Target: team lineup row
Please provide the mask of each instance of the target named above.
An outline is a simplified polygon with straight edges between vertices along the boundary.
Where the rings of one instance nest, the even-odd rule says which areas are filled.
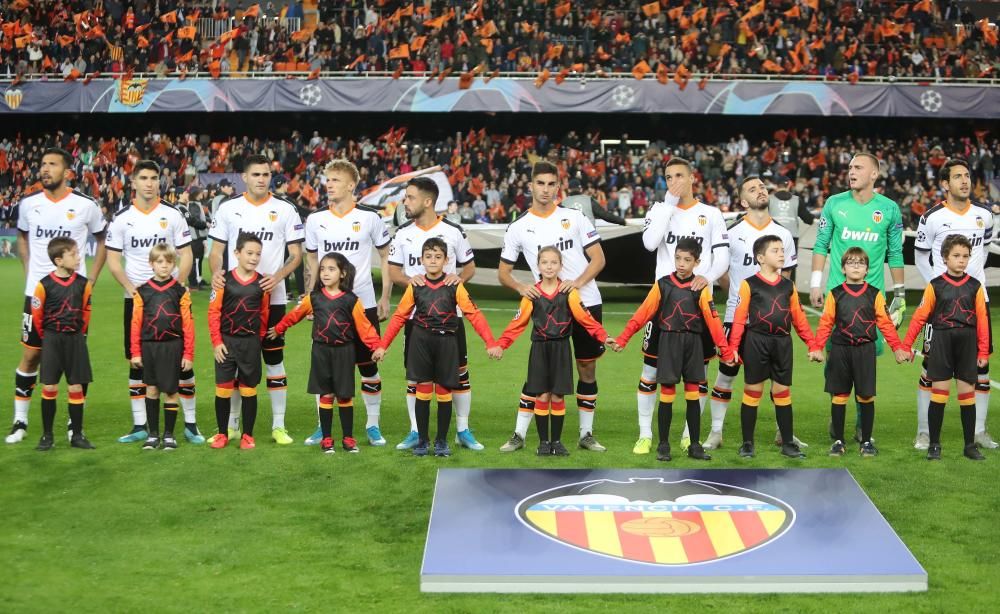
[[[269,194],[270,160],[250,159],[243,172],[248,191],[221,204],[210,234],[214,293],[210,317],[216,360],[218,434],[211,445],[225,446],[243,408],[242,445],[250,447],[256,398],[250,338],[260,342],[272,404],[272,436],[279,444],[292,442],[284,428],[285,386],[281,333],[310,310],[322,309],[324,328],[313,331],[313,365],[308,389],[319,396],[320,427],[311,439],[331,451],[332,402],[339,403],[342,427],[353,412],[353,365],[359,362],[369,442],[384,445],[378,424],[382,381],[370,357],[377,321],[387,316],[392,282],[407,288],[384,339],[387,344],[404,326],[421,339],[405,347],[411,433],[399,447],[429,452],[429,401],[437,392],[439,428],[434,453],[449,454],[445,436],[454,404],[461,444],[481,450],[467,425],[471,401],[460,316],[466,315],[497,358],[507,335],[496,346],[462,286],[475,272],[473,253],[463,232],[433,212],[438,193],[434,181],[416,179],[406,188],[405,209],[409,219],[392,237],[377,213],[353,205],[357,171],[348,161],[333,161],[325,172],[329,207],[300,222],[291,205]],[[770,378],[785,455],[801,456],[791,428],[790,353],[761,336],[787,339],[792,324],[809,344],[814,341],[804,319],[790,319],[799,298],[781,275],[796,264],[791,235],[767,216],[767,190],[758,178],[745,179],[738,194],[747,214],[727,230],[719,212],[693,199],[690,165],[676,158],[668,166],[668,198],[651,209],[642,238],[647,248],[657,252],[656,285],[630,326],[646,329],[644,366],[637,397],[641,433],[633,451],[649,453],[656,384],[661,384],[659,457],[669,458],[669,406],[676,383],[685,382],[690,427],[697,426],[705,391],[704,350],[699,351],[700,379],[694,369],[692,327],[712,333],[710,284],[728,279],[730,296],[724,321],[733,332],[696,345],[721,349],[723,361],[712,395],[712,428],[702,448],[697,433],[687,451],[698,458],[721,442],[721,426],[740,356],[755,355],[746,365],[741,453],[753,455],[753,419],[763,382]],[[30,294],[38,283],[58,284],[48,252],[49,237],[66,234],[79,245],[92,233],[100,240],[93,277],[100,272],[107,246],[108,268],[126,291],[126,353],[132,361],[133,431],[120,439],[171,448],[178,405],[185,410],[185,437],[202,442],[194,417],[193,378],[183,322],[171,339],[154,339],[161,329],[132,314],[166,315],[159,302],[183,298],[183,288],[170,279],[174,262],[150,263],[150,245],[174,245],[181,280],[191,267],[190,235],[182,216],[157,200],[158,168],[153,163],[137,163],[132,176],[134,203],[118,212],[106,232],[92,200],[68,190],[65,174],[68,153],[48,150],[41,164],[42,191],[24,198],[18,210],[19,251],[26,264]],[[502,450],[523,448],[528,425],[537,416],[542,453],[566,454],[560,439],[565,394],[573,393],[569,338],[580,379],[575,387],[582,448],[603,450],[592,434],[597,399],[596,360],[603,351],[600,295],[594,280],[605,263],[599,237],[590,220],[578,211],[556,206],[558,168],[538,162],[532,177],[532,209],[507,229],[499,280],[522,295],[521,311],[512,326],[533,322],[531,362],[514,433]],[[958,301],[972,318],[963,324],[936,325],[932,306],[920,310],[944,348],[926,363],[927,412],[918,411],[918,446],[927,446],[929,457],[940,457],[940,411],[951,379],[957,379],[967,456],[982,458],[976,446],[995,447],[984,426],[988,401],[988,324],[981,278],[985,247],[992,239],[992,217],[968,199],[968,167],[956,160],[943,168],[942,182],[949,199],[923,216],[917,247],[927,253],[927,271],[938,276],[960,270],[946,265],[941,246],[948,235],[966,236],[968,250],[957,294],[942,286],[923,306]],[[872,191],[878,168],[875,157],[860,153],[851,164],[850,191],[831,197],[824,209],[813,259],[813,302],[830,322],[830,361],[840,347],[879,347],[875,326],[895,331],[879,318],[869,317],[864,339],[835,325],[841,299],[881,295],[881,267],[865,267],[858,287],[848,273],[859,266],[860,257],[844,258],[849,247],[859,247],[874,263],[888,259],[897,287],[902,283],[901,230],[897,205]],[[44,387],[47,373],[45,320],[28,315],[22,337],[26,349],[16,375],[15,423],[7,442],[22,441],[27,431],[27,410],[40,359]],[[827,376],[835,441],[831,453],[843,453],[843,410],[853,385],[857,399],[862,453],[874,454],[870,436],[874,380],[874,352],[871,369],[859,368],[857,374],[871,373],[871,395],[866,381]],[[281,282],[298,264],[305,241],[307,280],[318,289],[283,319],[287,299]],[[260,310],[268,317],[247,333],[247,301],[232,303],[237,318],[227,317],[223,301],[240,294],[239,287],[255,286],[268,295]],[[240,257],[232,248],[250,234],[261,244],[251,277],[236,278]],[[761,318],[753,303],[780,295],[789,302],[779,323]],[[873,299],[865,309],[881,310],[899,324],[906,304],[898,290],[889,308]],[[539,283],[519,284],[510,273],[522,253]],[[371,273],[372,248],[382,258],[383,292],[376,302]],[[427,267],[427,239],[441,240],[439,278]],[[683,327],[665,322],[660,308],[684,296],[674,315],[685,319]],[[50,436],[54,401],[43,389],[43,428]],[[969,329],[974,337],[947,346],[946,328]],[[833,259],[825,297],[819,287],[827,254]],[[158,395],[164,392],[164,438],[158,438]],[[547,252],[560,270],[547,279],[541,264]],[[147,342],[161,349],[174,345],[165,358],[145,354]],[[780,257],[752,249],[765,236]],[[900,360],[909,358],[894,335],[885,334]],[[563,323],[563,335],[538,328],[547,321]],[[71,390],[71,419],[74,402],[82,410],[83,389]],[[948,357],[955,356],[974,354],[973,369]],[[970,228],[940,222],[946,214],[962,219]],[[74,442],[87,444],[80,425],[73,425]],[[868,359],[836,356],[840,367]],[[354,328],[361,344],[349,343],[342,336]],[[350,431],[345,428],[344,447],[357,449]],[[863,231],[844,225],[861,215]],[[580,313],[598,323],[589,333]],[[162,328],[184,320],[175,312]],[[762,265],[770,257],[777,280]],[[821,359],[821,347],[810,347],[812,359]],[[908,348],[920,331],[911,325]],[[27,297],[26,312],[41,301]],[[952,231],[929,232],[932,225]],[[692,259],[689,271],[679,261]]]

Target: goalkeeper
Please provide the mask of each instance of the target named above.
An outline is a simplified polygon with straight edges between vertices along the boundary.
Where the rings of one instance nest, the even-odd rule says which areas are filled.
[[[880,290],[885,290],[884,268],[880,263],[887,261],[893,281],[893,294],[887,312],[897,329],[902,322],[906,307],[905,299],[902,219],[899,207],[894,201],[874,191],[875,182],[879,178],[880,170],[878,158],[869,153],[858,153],[850,161],[848,172],[849,191],[829,196],[822,210],[813,252],[810,286],[810,301],[817,310],[823,307],[825,292],[845,282],[841,267],[831,267],[824,291],[822,281],[824,268],[828,257],[839,263],[845,251],[852,247],[859,247],[867,253],[871,263],[865,281]],[[885,344],[880,332],[876,341],[876,353],[880,355]],[[861,421],[859,408],[856,430]]]

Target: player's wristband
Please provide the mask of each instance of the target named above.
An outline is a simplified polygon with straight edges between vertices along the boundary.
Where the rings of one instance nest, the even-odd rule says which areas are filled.
[[[823,271],[813,271],[811,275],[810,282],[810,288],[820,288],[822,284],[823,275]]]
[[[905,298],[905,284],[896,284],[893,289],[895,297],[900,298]]]

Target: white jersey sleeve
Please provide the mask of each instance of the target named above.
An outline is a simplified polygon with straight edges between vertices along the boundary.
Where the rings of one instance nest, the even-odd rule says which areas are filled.
[[[323,212],[317,211],[307,217],[304,227],[304,246],[306,251],[313,253],[318,252],[318,214]]]
[[[372,220],[369,231],[372,245],[377,249],[384,248],[390,244],[391,238],[387,227],[380,215],[377,214],[369,216]]]
[[[472,247],[467,235],[463,229],[459,228],[459,231],[455,249],[456,264],[459,268],[474,260],[474,255]]]
[[[218,243],[225,244],[229,243],[229,225],[230,227],[229,215],[231,208],[231,201],[222,201],[219,205],[213,217],[209,232],[209,238]]]
[[[90,204],[88,208],[88,214],[87,227],[90,234],[96,236],[100,235],[106,231],[107,223],[100,208],[95,201],[87,199]]]
[[[504,239],[500,257],[501,260],[509,264],[514,265],[517,261],[523,250],[522,245],[521,229],[525,222],[518,223],[516,221],[508,225],[504,235]]]
[[[184,215],[178,209],[173,209],[175,220],[173,224],[173,242],[175,249],[181,249],[191,244],[191,230]]]
[[[119,252],[124,251],[124,245],[125,225],[122,217],[116,214],[112,221],[108,226],[105,241],[105,245],[107,249]]]
[[[785,260],[783,268],[785,270],[796,268],[798,263],[797,252],[792,234],[787,228],[775,222],[774,224],[775,234],[782,239],[785,256]]]
[[[304,225],[294,205],[290,204],[285,201],[281,201],[287,205],[285,209],[284,232],[286,245],[304,242]]]

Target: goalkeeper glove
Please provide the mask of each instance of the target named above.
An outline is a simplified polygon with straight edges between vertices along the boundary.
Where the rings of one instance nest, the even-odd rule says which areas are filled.
[[[901,284],[894,286],[894,297],[888,308],[888,314],[897,330],[902,323],[906,308],[905,291],[905,286]]]

